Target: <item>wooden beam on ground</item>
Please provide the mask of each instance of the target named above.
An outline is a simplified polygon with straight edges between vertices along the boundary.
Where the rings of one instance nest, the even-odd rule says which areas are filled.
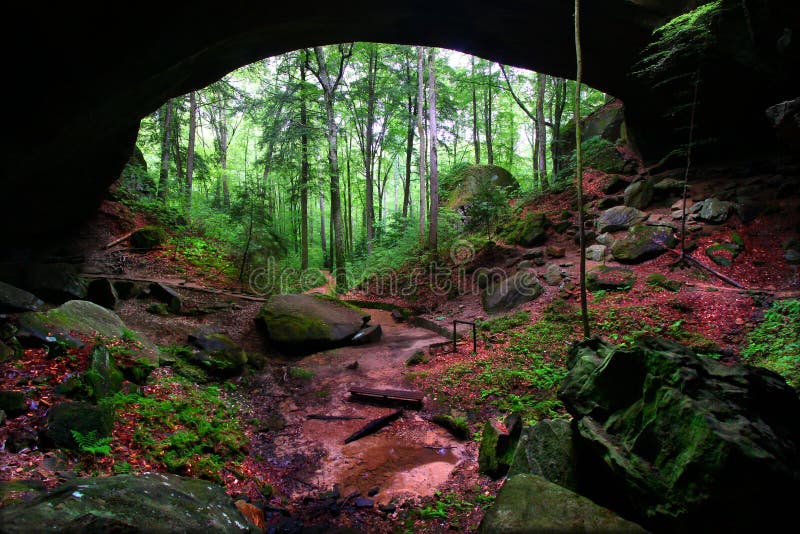
[[[382,400],[403,402],[415,404],[422,404],[424,397],[423,391],[405,390],[381,389],[354,386],[350,388],[349,392],[354,397],[358,397]]]

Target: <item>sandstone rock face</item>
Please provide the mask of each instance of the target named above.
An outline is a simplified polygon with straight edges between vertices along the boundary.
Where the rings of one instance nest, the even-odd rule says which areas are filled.
[[[698,357],[685,347],[657,338],[646,338],[629,348],[619,348],[596,339],[572,346],[568,355],[570,370],[558,394],[573,417],[579,451],[581,492],[627,516],[638,518],[644,526],[655,531],[773,531],[796,515],[793,502],[800,479],[800,399],[779,375],[765,369],[742,365],[725,365],[712,359]]]
[[[530,534],[550,532],[603,532],[626,533],[646,533],[644,529],[636,524],[621,518],[609,510],[594,503],[590,500],[536,475],[520,474],[508,479],[503,486],[493,506],[487,512],[477,532],[484,534]]]
[[[28,503],[17,504],[0,509],[0,521],[4,532],[24,534],[41,531],[45,528],[53,532],[119,532],[134,533],[173,532],[213,532],[230,533],[257,532],[237,508],[222,487],[205,480],[196,480],[169,474],[146,473],[141,475],[123,475],[74,479]]]

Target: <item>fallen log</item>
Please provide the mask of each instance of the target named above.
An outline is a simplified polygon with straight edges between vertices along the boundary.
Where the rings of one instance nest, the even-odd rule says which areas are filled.
[[[406,390],[380,389],[352,386],[349,391],[352,397],[357,398],[361,398],[374,399],[382,401],[395,401],[417,405],[421,405],[424,399],[424,393],[420,391]]]
[[[404,410],[399,410],[391,414],[374,420],[373,420],[344,440],[345,444],[352,442],[372,434],[378,431],[397,419],[402,416]]]
[[[138,228],[129,232],[118,238],[107,244],[102,247],[103,249],[107,249],[113,247],[113,246],[122,242],[130,237]]]
[[[327,421],[342,420],[363,420],[365,417],[355,416],[338,416],[334,415],[314,414],[309,414],[306,419],[323,420]]]

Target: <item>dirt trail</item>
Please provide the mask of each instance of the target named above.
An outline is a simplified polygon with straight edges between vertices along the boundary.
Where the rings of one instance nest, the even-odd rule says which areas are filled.
[[[394,322],[389,312],[369,309],[373,324],[380,324],[383,331],[382,339],[377,343],[339,348],[310,355],[293,365],[312,371],[314,375],[309,384],[294,391],[282,406],[288,426],[276,440],[276,454],[287,458],[299,452],[318,461],[307,466],[304,472],[297,472],[298,478],[322,490],[338,485],[343,496],[357,490],[365,497],[370,489],[377,487],[381,491],[373,498],[380,503],[388,503],[391,499],[430,495],[439,486],[445,483],[456,464],[468,458],[474,459],[474,448],[453,439],[447,432],[425,419],[424,415],[434,399],[426,399],[423,411],[406,409],[402,417],[377,433],[345,445],[344,439],[373,419],[392,413],[397,408],[350,401],[348,389],[352,386],[365,386],[390,389],[412,389],[404,377],[405,360],[415,352],[445,339],[429,331]],[[324,420],[306,419],[309,414],[364,417],[351,420]],[[308,488],[299,487],[298,491],[307,493]]]

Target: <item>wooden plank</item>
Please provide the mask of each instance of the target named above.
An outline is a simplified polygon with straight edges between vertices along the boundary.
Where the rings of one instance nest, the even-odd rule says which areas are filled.
[[[420,391],[406,390],[378,389],[354,386],[349,389],[351,395],[384,399],[391,400],[396,400],[412,402],[422,402],[424,398],[424,393]]]
[[[346,444],[372,434],[376,432],[402,416],[404,410],[399,410],[389,415],[379,418],[372,421],[344,440],[345,445]]]

